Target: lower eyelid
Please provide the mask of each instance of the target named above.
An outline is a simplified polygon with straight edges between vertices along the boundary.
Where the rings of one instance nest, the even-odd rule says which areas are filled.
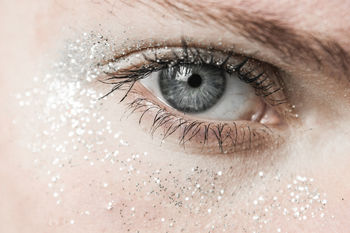
[[[140,124],[145,130],[149,131],[155,140],[160,140],[172,144],[179,144],[183,146],[187,152],[205,154],[217,154],[221,153],[228,154],[252,154],[279,146],[283,141],[277,130],[260,123],[245,120],[221,122],[217,121],[210,122],[206,121],[199,121],[191,118],[184,114],[180,115],[176,115],[169,112],[163,107],[152,101],[148,96],[152,96],[152,94],[147,94],[147,90],[138,83],[128,97],[126,101],[129,107],[127,113],[132,112],[138,115]]]

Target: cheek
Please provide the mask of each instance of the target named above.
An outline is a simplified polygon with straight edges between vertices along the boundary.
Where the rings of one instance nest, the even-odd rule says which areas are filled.
[[[336,223],[341,227],[348,226],[350,204],[347,197],[350,197],[350,185],[348,185],[349,181],[350,147],[348,142],[350,139],[348,130],[346,127],[350,123],[346,121],[342,122],[326,122],[322,124],[323,128],[314,129],[303,134],[304,135],[299,137],[305,142],[302,148],[300,146],[300,153],[303,157],[304,164],[300,164],[300,169],[306,170],[316,178],[317,178],[320,189],[326,192],[328,201],[326,206],[328,211],[333,218],[333,224]]]
[[[236,175],[236,170],[231,166],[225,166],[219,158],[214,166],[209,164],[214,162],[210,158],[199,159],[188,155],[180,154],[170,155],[161,150],[147,153],[133,153],[139,150],[132,148],[134,140],[128,140],[130,147],[122,149],[114,159],[92,159],[72,166],[66,170],[62,170],[60,181],[65,188],[64,192],[60,195],[61,203],[56,210],[62,210],[75,221],[76,225],[66,227],[73,229],[87,222],[95,222],[99,219],[95,226],[102,228],[108,226],[111,232],[116,229],[135,231],[148,229],[152,231],[159,229],[166,231],[184,228],[191,231],[216,229],[220,232],[226,229],[234,229],[239,231],[243,228],[251,230],[281,231],[282,232],[295,230],[302,226],[307,228],[314,229],[314,224],[322,220],[325,224],[331,220],[331,216],[326,207],[329,197],[319,188],[319,184],[311,177],[283,175],[271,175],[279,172],[261,171],[253,177],[245,177],[244,181]],[[62,212],[54,217],[62,217]],[[91,160],[96,162],[91,166]]]

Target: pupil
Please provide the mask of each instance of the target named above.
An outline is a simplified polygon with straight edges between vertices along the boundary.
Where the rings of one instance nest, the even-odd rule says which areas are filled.
[[[190,87],[194,88],[198,88],[202,83],[202,79],[200,75],[196,74],[192,74],[188,79],[187,82]]]

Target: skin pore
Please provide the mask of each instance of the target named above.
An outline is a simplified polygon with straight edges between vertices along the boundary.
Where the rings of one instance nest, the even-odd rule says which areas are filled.
[[[350,19],[347,11],[349,3],[345,1],[260,1],[200,1],[200,3],[151,1],[3,1],[0,5],[0,22],[2,35],[0,46],[1,113],[0,194],[0,232],[348,232],[350,213],[349,130],[350,101],[348,69],[349,35]],[[191,151],[191,146],[184,148],[170,138],[162,144],[156,135],[152,138],[146,125],[138,124],[140,114],[126,115],[127,104],[119,102],[122,92],[97,101],[99,95],[108,92],[112,86],[94,80],[87,82],[96,72],[96,63],[139,46],[159,44],[180,46],[183,37],[194,43],[217,48],[234,48],[237,53],[271,64],[283,71],[283,79],[294,117],[287,122],[287,128],[281,131],[282,144],[256,153],[240,153],[227,155],[220,153],[208,154]],[[279,34],[283,27],[287,36]]]

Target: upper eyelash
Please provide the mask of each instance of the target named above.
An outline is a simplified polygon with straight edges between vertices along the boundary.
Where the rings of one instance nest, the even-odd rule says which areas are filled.
[[[105,97],[117,90],[122,88],[126,85],[129,85],[125,94],[120,101],[121,102],[125,99],[137,81],[148,77],[153,72],[159,71],[170,66],[175,67],[181,65],[190,65],[194,64],[201,65],[199,64],[211,65],[221,69],[230,74],[236,73],[239,79],[251,85],[256,91],[256,95],[266,98],[275,93],[280,92],[282,90],[281,86],[275,84],[273,80],[268,79],[267,74],[264,78],[265,71],[258,74],[252,77],[248,77],[255,70],[250,70],[244,73],[242,69],[251,58],[246,58],[237,64],[233,65],[228,63],[229,59],[235,54],[232,52],[228,52],[225,58],[218,62],[213,53],[216,52],[222,52],[216,50],[208,49],[207,55],[209,55],[206,60],[201,54],[200,48],[189,48],[184,40],[181,48],[184,56],[180,56],[173,50],[171,50],[173,55],[176,59],[171,60],[158,57],[157,51],[154,52],[154,58],[151,58],[142,53],[143,58],[149,63],[147,64],[135,69],[124,69],[116,71],[103,71],[108,76],[103,80],[98,80],[101,82],[113,85],[112,89],[100,98]],[[287,98],[283,95],[283,97],[278,99],[270,98],[266,101],[273,106],[279,105],[287,102]],[[119,62],[112,59],[108,64],[114,62]]]

